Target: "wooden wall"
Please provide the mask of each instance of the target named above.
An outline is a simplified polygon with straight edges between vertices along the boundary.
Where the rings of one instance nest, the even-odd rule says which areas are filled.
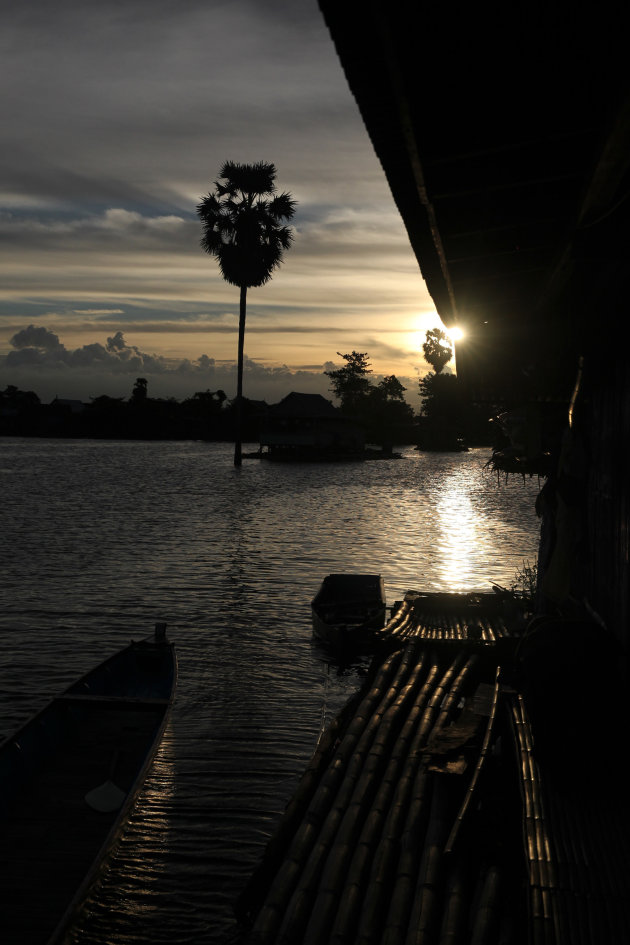
[[[630,539],[629,532],[630,508],[629,497],[630,463],[630,371],[621,357],[598,380],[592,390],[588,407],[588,493],[586,507],[586,542],[580,553],[585,563],[584,573],[588,600],[627,649],[629,624]]]

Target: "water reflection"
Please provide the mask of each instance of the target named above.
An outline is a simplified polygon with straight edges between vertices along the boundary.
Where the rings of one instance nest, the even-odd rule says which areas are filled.
[[[400,462],[276,467],[271,463],[247,462],[235,477],[229,444],[8,441],[3,442],[2,485],[0,563],[7,592],[0,614],[0,731],[10,732],[52,695],[134,636],[144,636],[155,621],[165,619],[178,650],[180,674],[171,726],[145,794],[117,853],[112,881],[93,897],[88,914],[90,934],[76,940],[94,945],[165,945],[174,941],[210,942],[232,926],[232,905],[258,860],[314,750],[321,731],[356,691],[361,664],[330,668],[312,646],[310,602],[325,574],[336,571],[382,573],[390,606],[408,590],[488,590],[490,580],[507,586],[522,561],[537,552],[536,482],[500,484],[482,471],[487,454],[419,454],[409,448]]]
[[[471,576],[477,572],[479,546],[484,544],[483,527],[484,523],[482,517],[475,512],[469,492],[465,491],[461,479],[453,477],[447,483],[438,500],[437,509],[437,541],[440,573],[446,590],[463,591],[470,588]]]
[[[137,798],[118,844],[65,940],[66,945],[82,945],[86,942],[127,942],[129,930],[141,926],[153,941],[161,941],[159,932],[169,911],[164,906],[164,895],[168,893],[171,879],[169,872],[173,846],[172,823],[176,789],[176,744],[172,724],[168,724],[146,780]]]

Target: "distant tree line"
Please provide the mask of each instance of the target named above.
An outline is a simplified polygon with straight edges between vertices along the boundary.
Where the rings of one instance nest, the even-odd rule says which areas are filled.
[[[233,440],[236,422],[234,404],[228,400],[224,391],[199,391],[181,402],[171,398],[151,398],[148,393],[148,384],[146,378],[138,378],[128,399],[103,395],[91,398],[87,404],[56,398],[49,404],[43,404],[33,391],[24,392],[10,385],[0,392],[0,435],[67,437],[91,437],[137,439],[203,439],[221,441]],[[244,431],[248,439],[257,439],[261,405],[254,402],[245,401],[243,405]]]
[[[438,329],[428,330],[423,348],[424,359],[434,369],[419,380],[420,407],[417,415],[404,398],[405,388],[394,375],[385,377],[376,385],[370,378],[371,370],[367,352],[352,351],[349,355],[338,353],[346,363],[340,368],[325,372],[332,382],[331,391],[339,399],[342,411],[358,420],[364,428],[369,441],[385,447],[394,444],[417,444],[421,449],[438,450],[450,450],[472,445],[493,445],[494,433],[489,419],[494,411],[486,404],[478,404],[472,401],[465,387],[455,375],[441,373],[453,354],[445,332]]]
[[[149,397],[147,379],[136,378],[129,399],[104,395],[92,398],[86,405],[57,398],[46,406],[33,391],[21,391],[10,385],[0,392],[0,435],[67,437],[75,436],[138,439],[195,439],[236,442],[242,425],[241,437],[247,442],[257,442],[267,407],[266,403],[242,398],[240,412],[237,399],[229,400],[222,389],[199,391],[182,401]],[[445,333],[435,329],[427,333],[427,341],[423,346],[425,360],[435,369],[419,380],[420,407],[417,414],[405,399],[405,388],[394,374],[373,382],[368,352],[338,353],[344,363],[340,368],[325,372],[342,412],[363,427],[366,441],[387,449],[396,445],[413,444],[425,449],[455,449],[462,445],[496,445],[490,417],[494,411],[489,405],[474,404],[456,375],[442,373],[452,354]]]
[[[378,384],[374,384],[369,377],[372,372],[367,352],[354,352],[338,355],[346,362],[340,369],[324,372],[332,383],[331,390],[339,400],[342,412],[357,421],[365,430],[366,440],[387,449],[396,444],[414,443],[415,439],[413,409],[404,399],[405,388],[394,375],[384,377]]]

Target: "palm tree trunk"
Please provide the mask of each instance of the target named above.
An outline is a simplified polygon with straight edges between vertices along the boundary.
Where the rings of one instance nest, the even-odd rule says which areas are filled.
[[[235,441],[234,464],[236,467],[240,467],[242,463],[242,397],[243,375],[244,344],[246,313],[246,302],[247,286],[242,285],[240,291],[239,331],[238,344],[237,383],[236,412]]]

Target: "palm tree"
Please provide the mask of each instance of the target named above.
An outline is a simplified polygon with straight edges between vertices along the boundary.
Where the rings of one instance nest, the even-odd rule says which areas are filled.
[[[240,288],[235,447],[234,466],[241,466],[242,438],[242,394],[243,360],[247,288],[263,285],[270,280],[273,272],[282,262],[284,250],[288,249],[292,241],[292,230],[283,223],[289,221],[295,212],[296,202],[289,193],[276,194],[276,169],[274,164],[261,162],[251,165],[228,161],[223,165],[213,193],[209,193],[196,208],[203,225],[202,248],[217,259],[222,276],[227,282]]]

